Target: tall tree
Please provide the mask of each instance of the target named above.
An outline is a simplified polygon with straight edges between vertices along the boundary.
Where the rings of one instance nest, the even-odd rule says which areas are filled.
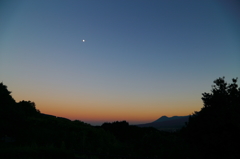
[[[2,83],[0,83],[0,117],[1,119],[6,118],[7,118],[10,112],[15,112],[16,104],[16,103],[12,96],[11,97],[11,93],[12,92],[8,91],[7,86],[6,86]]]
[[[10,104],[14,104],[16,103],[14,99],[12,98],[11,93],[12,92],[8,91],[7,86],[2,83],[0,83],[0,106],[2,107]]]
[[[239,144],[240,139],[239,135],[240,131],[240,89],[237,84],[237,79],[232,79],[232,83],[228,84],[223,77],[215,80],[210,93],[204,93],[202,98],[204,105],[202,109],[198,112],[195,112],[191,117],[190,115],[189,121],[186,126],[187,134],[189,140],[191,144],[196,146],[196,149],[200,150],[199,153],[204,157],[212,157],[212,158],[221,156],[226,155],[227,158],[235,158],[238,151],[235,146],[235,144]]]

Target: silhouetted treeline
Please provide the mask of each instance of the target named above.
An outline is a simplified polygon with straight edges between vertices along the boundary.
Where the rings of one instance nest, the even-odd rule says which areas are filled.
[[[185,137],[189,144],[196,150],[196,154],[193,158],[239,158],[240,156],[238,145],[240,141],[240,89],[237,84],[237,78],[232,80],[231,84],[225,83],[224,77],[215,80],[212,88],[211,93],[204,93],[202,98],[204,105],[202,109],[198,112],[193,113],[193,115],[189,117],[189,121],[186,126],[183,130]]]
[[[178,137],[176,133],[171,133],[157,130],[157,129],[151,127],[147,128],[142,128],[135,126],[130,125],[125,121],[120,122],[116,121],[118,122],[108,123],[104,123],[101,127],[105,130],[112,133],[116,138],[116,139],[122,143],[123,147],[122,151],[119,153],[125,155],[132,154],[130,155],[135,156],[147,158],[185,158],[187,155],[186,151],[188,150],[187,146],[182,139]]]
[[[240,139],[239,135],[240,129],[240,89],[237,84],[237,79],[233,79],[231,84],[227,84],[222,77],[215,80],[210,93],[204,93],[202,98],[204,105],[200,111],[194,113],[190,116],[189,121],[184,128],[176,132],[168,132],[160,131],[154,128],[141,128],[136,126],[130,125],[125,121],[118,121],[111,123],[105,123],[100,126],[92,126],[78,120],[72,121],[68,119],[45,114],[36,109],[35,103],[30,101],[24,101],[16,102],[11,95],[6,86],[0,82],[0,158],[80,158],[85,159],[93,158],[97,159],[110,158],[162,158],[166,159],[175,158],[239,158],[238,147],[234,146],[239,144]]]

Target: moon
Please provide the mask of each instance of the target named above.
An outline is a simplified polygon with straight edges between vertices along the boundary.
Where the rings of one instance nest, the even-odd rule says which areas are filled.
[[[83,42],[85,42],[84,38],[82,41]]]

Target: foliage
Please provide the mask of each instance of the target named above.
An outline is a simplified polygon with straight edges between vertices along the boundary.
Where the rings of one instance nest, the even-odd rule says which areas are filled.
[[[35,103],[30,101],[21,101],[16,103],[5,86],[1,83],[0,87],[1,95],[1,113],[2,113],[0,125],[2,129],[0,131],[0,137],[13,138],[15,142],[10,143],[6,143],[2,140],[0,143],[1,149],[1,157],[8,154],[8,157],[31,158],[36,155],[40,158],[71,158],[74,156],[84,158],[118,158],[122,157],[135,158],[145,158],[149,157],[156,158],[162,157],[167,158],[171,158],[174,156],[180,158],[183,154],[184,150],[182,148],[185,144],[174,134],[165,132],[161,132],[153,128],[141,128],[129,125],[126,121],[109,123],[104,123],[101,127],[97,126],[95,127],[77,120],[73,121],[68,119],[40,113],[40,111],[36,109]],[[175,153],[171,153],[171,151],[175,151]]]
[[[211,93],[204,93],[202,98],[204,105],[200,112],[195,112],[189,119],[189,121],[186,126],[186,133],[188,141],[197,149],[199,153],[198,156],[205,157],[211,156],[212,158],[216,157],[216,158],[225,156],[227,158],[235,158],[238,150],[234,145],[239,144],[240,138],[239,139],[240,125],[240,120],[239,116],[240,110],[240,89],[237,84],[237,78],[232,80],[231,84],[226,83],[223,76],[223,78],[219,78],[214,81],[214,85],[212,87]]]
[[[227,84],[223,78],[216,79],[210,93],[204,93],[202,98],[204,105],[200,111],[192,114],[185,128],[178,132],[165,132],[152,128],[142,128],[131,125],[125,121],[109,123],[105,123],[101,126],[92,126],[83,122],[78,120],[72,121],[65,118],[44,114],[37,110],[34,102],[23,100],[17,103],[12,97],[6,86],[0,83],[0,138],[12,138],[14,142],[9,143],[3,142],[7,140],[0,140],[0,159],[9,154],[13,159],[17,156],[20,158],[32,158],[32,156],[40,156],[37,158],[106,158],[163,158],[167,159],[174,158],[223,158],[237,158],[237,147],[235,147],[240,141],[239,135],[240,129],[240,89],[237,84],[237,79],[233,79],[231,84]]]
[[[12,93],[9,91],[8,92],[7,86],[3,85],[3,83],[0,83],[0,106],[3,107],[7,105],[12,105],[16,103],[15,101],[10,94]]]
[[[5,145],[4,145],[2,143],[0,146],[0,158],[14,159],[18,158],[19,159],[33,159],[31,158],[38,159],[56,159],[56,158],[60,159],[64,159],[68,158],[69,159],[73,159],[75,158],[72,151],[60,148],[53,147],[52,145],[42,146],[38,146],[35,144],[30,145],[26,146]]]
[[[35,104],[36,103],[29,101],[25,101],[23,100],[17,103],[18,107],[20,107],[21,110],[23,114],[21,115],[29,117],[30,116],[35,116],[40,114],[40,111],[36,109]]]
[[[109,123],[104,123],[101,127],[110,132],[122,143],[121,148],[120,146],[117,153],[116,151],[116,154],[130,157],[130,158],[134,156],[137,158],[145,157],[146,158],[184,158],[188,155],[186,154],[187,146],[185,142],[178,137],[176,133],[171,133],[157,130],[157,129],[150,127],[141,128],[136,126],[130,125],[125,121],[115,121],[117,122]],[[176,153],[171,153],[173,151]]]
[[[7,115],[11,113],[16,114],[17,114],[16,108],[15,105],[16,103],[14,99],[12,98],[11,93],[12,92],[8,91],[7,86],[3,85],[3,83],[0,83],[0,118],[2,121],[5,117],[6,118],[10,119]]]

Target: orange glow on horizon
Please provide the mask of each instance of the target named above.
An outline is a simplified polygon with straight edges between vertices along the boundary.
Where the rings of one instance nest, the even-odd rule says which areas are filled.
[[[135,108],[135,110],[132,108],[127,109],[123,108],[110,107],[106,106],[107,107],[101,107],[101,103],[100,105],[90,106],[81,106],[83,107],[75,106],[67,107],[67,106],[59,104],[54,104],[55,106],[54,107],[52,102],[52,104],[47,104],[39,103],[41,104],[36,104],[38,109],[43,113],[49,114],[70,119],[71,120],[79,120],[87,123],[92,122],[103,122],[124,121],[124,120],[130,123],[145,123],[152,122],[164,115],[169,117],[174,116],[183,116],[192,114],[194,111],[198,111],[200,109],[197,109],[189,110],[187,106],[180,106],[180,103],[177,108],[172,106],[166,107],[157,107],[153,110],[146,108],[140,107],[139,109]]]
[[[176,98],[175,100],[171,99],[164,98],[164,99],[159,98],[147,99],[132,99],[130,98],[126,100],[123,98],[116,98],[112,99],[104,98],[77,98],[76,95],[71,96],[67,96],[63,94],[56,95],[58,94],[51,95],[51,93],[33,92],[29,94],[23,94],[16,91],[15,90],[13,98],[18,102],[22,100],[29,100],[35,103],[38,110],[43,113],[61,117],[67,118],[71,120],[79,120],[88,123],[98,123],[118,121],[122,121],[124,120],[130,123],[148,123],[156,120],[164,115],[169,117],[174,116],[183,116],[192,114],[194,111],[198,111],[202,108],[202,103],[201,99],[193,99],[195,98],[186,99]]]

